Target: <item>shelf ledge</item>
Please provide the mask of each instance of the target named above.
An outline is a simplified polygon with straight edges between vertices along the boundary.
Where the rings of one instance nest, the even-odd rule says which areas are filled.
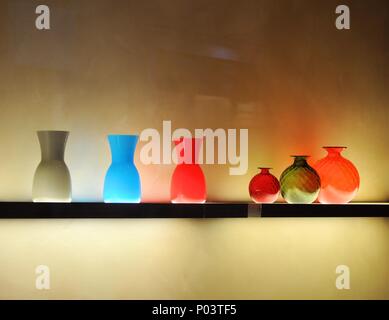
[[[278,203],[274,204],[228,203],[184,204],[172,204],[168,203],[160,204],[153,203],[127,204],[83,203],[40,203],[18,202],[0,202],[0,219],[131,219],[136,218],[140,219],[177,218],[192,218],[196,219],[209,218],[237,218],[260,217],[266,218],[319,217],[389,217],[389,203],[355,203],[343,205],[303,204],[294,204]]]

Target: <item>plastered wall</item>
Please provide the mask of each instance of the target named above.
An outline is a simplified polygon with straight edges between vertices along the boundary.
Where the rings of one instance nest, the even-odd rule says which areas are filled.
[[[76,201],[101,201],[104,176],[111,159],[106,135],[110,133],[138,133],[147,128],[162,129],[162,120],[170,120],[173,128],[249,129],[248,173],[240,176],[229,176],[229,165],[205,165],[209,200],[248,200],[247,185],[259,166],[271,166],[278,177],[291,161],[289,154],[312,154],[312,161],[324,156],[323,145],[344,145],[350,148],[344,153],[359,168],[362,184],[356,201],[385,201],[389,199],[387,172],[388,73],[387,56],[388,52],[387,11],[384,1],[351,1],[352,30],[340,31],[335,28],[335,9],[338,1],[246,1],[242,4],[222,1],[187,1],[115,1],[69,1],[51,0],[51,31],[38,31],[35,27],[37,1],[1,1],[0,14],[0,146],[0,198],[7,200],[30,200],[33,173],[41,156],[35,131],[39,129],[62,129],[72,131],[67,146],[66,160],[72,172],[74,197]],[[137,151],[136,160],[141,174],[144,201],[167,201],[173,165],[142,165],[139,160],[140,144]]]
[[[45,299],[274,299],[389,299],[389,223],[384,219],[252,219],[187,220],[147,220],[125,221],[100,220],[36,221],[4,221],[0,223],[0,298]],[[41,265],[50,267],[50,290],[37,290],[35,268]],[[336,267],[344,264],[350,269],[350,290],[338,290],[336,286]]]

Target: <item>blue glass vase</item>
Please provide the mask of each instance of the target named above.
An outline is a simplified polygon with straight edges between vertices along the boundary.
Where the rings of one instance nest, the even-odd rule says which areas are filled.
[[[141,185],[139,173],[134,163],[134,155],[138,139],[138,135],[109,135],[108,138],[112,156],[112,161],[105,178],[103,198],[105,203],[140,203],[141,199]]]

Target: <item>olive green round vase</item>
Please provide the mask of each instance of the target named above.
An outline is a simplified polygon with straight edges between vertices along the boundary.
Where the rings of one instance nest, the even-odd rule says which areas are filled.
[[[281,193],[283,197],[288,203],[301,204],[306,204],[313,203],[317,199],[320,189],[321,182],[318,174],[307,162],[307,156],[294,156],[294,163],[283,172],[280,179],[281,189]]]

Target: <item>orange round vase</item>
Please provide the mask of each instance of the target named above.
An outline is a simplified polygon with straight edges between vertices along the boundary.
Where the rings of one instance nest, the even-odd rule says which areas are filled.
[[[359,189],[360,181],[359,173],[353,163],[342,156],[341,153],[346,147],[323,147],[328,153],[326,157],[316,162],[317,163],[313,166],[318,173],[321,179],[321,189],[318,198],[318,202],[325,204],[342,204],[350,202],[356,195]]]

